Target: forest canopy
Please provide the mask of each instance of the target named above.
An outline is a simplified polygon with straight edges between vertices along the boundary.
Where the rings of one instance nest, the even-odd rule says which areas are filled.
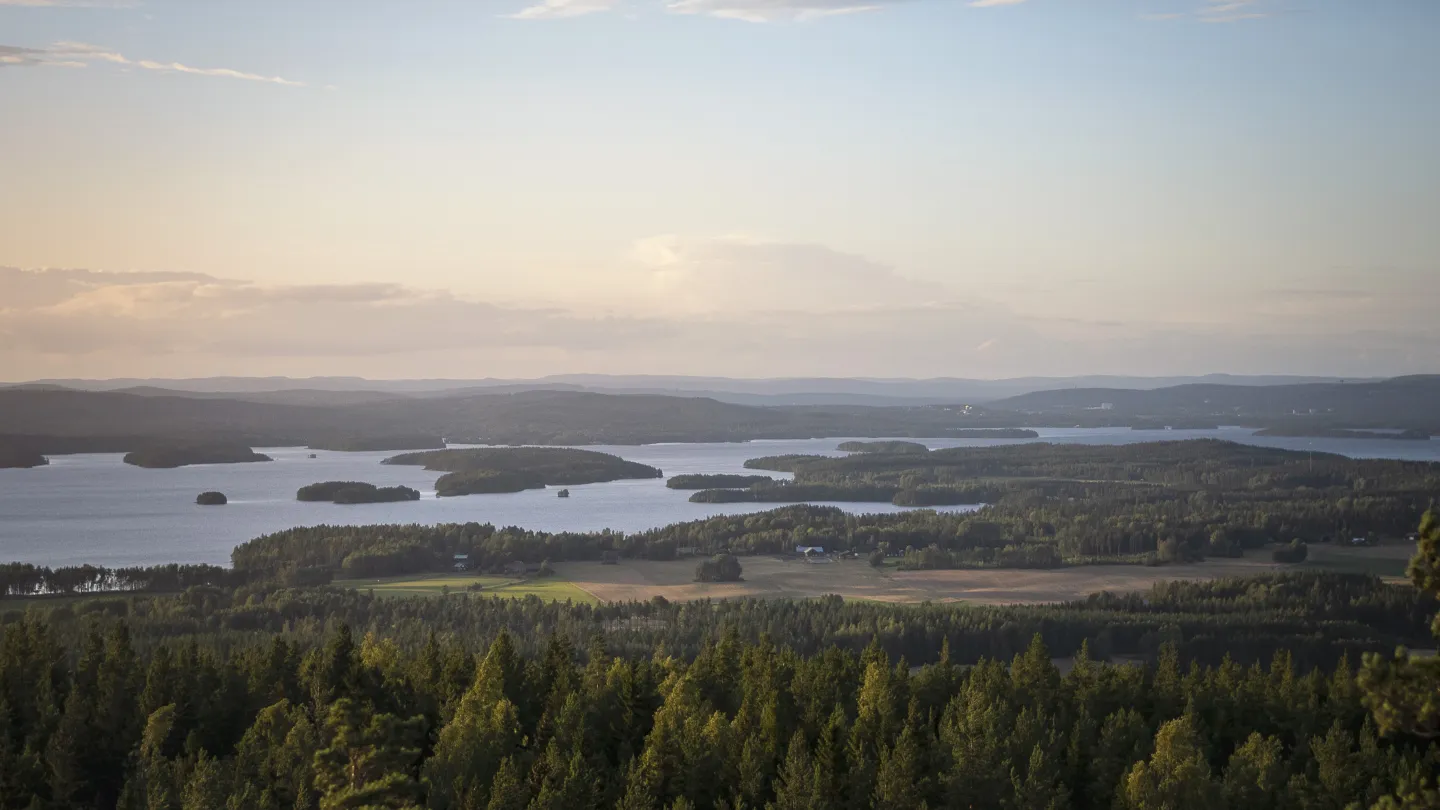
[[[216,443],[184,443],[169,445],[159,445],[127,453],[123,458],[124,463],[145,468],[173,468],[192,465],[264,462],[273,461],[269,456],[254,452],[250,447],[237,443],[220,442]]]
[[[30,447],[0,443],[0,469],[11,468],[33,468],[49,464],[48,458],[42,453]]]
[[[760,475],[712,474],[685,474],[674,476],[667,480],[666,485],[669,489],[686,490],[699,490],[713,488],[742,488],[775,481],[773,477]]]
[[[856,453],[920,454],[929,453],[929,448],[925,445],[920,443],[904,441],[847,441],[838,445],[837,449],[843,452]]]
[[[453,449],[405,454],[386,459],[384,464],[422,466],[427,470],[447,472],[436,484],[438,494],[442,496],[514,492],[548,486],[570,486],[626,479],[651,479],[664,477],[659,469],[600,452],[567,448],[527,447]]]
[[[404,486],[381,487],[365,482],[341,481],[330,481],[307,485],[299,489],[296,496],[297,500],[310,502],[325,501],[341,504],[356,504],[414,501],[420,500],[420,491]]]
[[[308,449],[348,452],[418,450],[444,449],[446,444],[443,438],[437,435],[361,435],[325,439],[311,442]]]

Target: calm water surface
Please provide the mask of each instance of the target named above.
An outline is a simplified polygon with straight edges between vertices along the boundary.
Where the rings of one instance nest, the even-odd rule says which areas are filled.
[[[433,486],[440,473],[379,464],[392,452],[342,453],[292,448],[262,449],[276,461],[269,463],[195,466],[169,470],[147,470],[123,464],[119,454],[88,454],[52,457],[50,466],[27,470],[0,470],[0,562],[21,561],[53,566],[87,563],[112,566],[181,562],[227,564],[232,547],[256,536],[297,526],[327,524],[486,522],[546,531],[614,529],[631,532],[723,514],[743,514],[776,508],[774,504],[691,504],[686,491],[667,490],[663,480],[625,481],[571,487],[572,498],[557,499],[555,489],[436,499]],[[1391,458],[1440,462],[1440,442],[1351,439],[1261,438],[1248,429],[1229,428],[1218,431],[1133,431],[1126,429],[1042,429],[1041,441],[1106,444],[1207,437],[1289,449],[1338,453],[1358,458]],[[591,448],[663,469],[667,477],[684,473],[742,473],[746,458],[792,453],[843,455],[834,449],[844,438],[719,444],[671,444]],[[307,484],[329,480],[359,480],[382,486],[405,484],[424,493],[420,502],[354,505],[297,502],[294,491]],[[196,507],[193,497],[206,489],[225,492],[231,503],[222,507]],[[921,440],[932,448],[1021,443],[1001,440],[931,440]],[[902,512],[888,503],[837,504],[857,512]]]

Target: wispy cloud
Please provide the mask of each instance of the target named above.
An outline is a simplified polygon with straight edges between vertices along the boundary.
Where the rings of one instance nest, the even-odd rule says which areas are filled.
[[[138,7],[141,3],[130,0],[0,0],[0,7],[8,6],[15,7],[40,8],[82,8],[105,9],[121,9]]]
[[[0,66],[43,66],[81,68],[97,63],[117,65],[129,69],[235,79],[294,87],[304,87],[305,83],[276,76],[268,76],[227,68],[200,68],[176,62],[165,62],[147,59],[133,59],[122,54],[96,45],[74,42],[61,42],[42,49],[0,45]]]
[[[662,0],[661,9],[670,14],[699,15],[752,22],[799,21],[838,15],[872,11],[919,0]],[[1280,0],[1168,0],[1171,4],[1168,9],[1140,15],[1145,20],[1188,20],[1209,23],[1222,23],[1265,18],[1289,11],[1274,5]],[[533,20],[574,18],[613,10],[622,5],[622,0],[542,0],[507,16],[513,19]],[[994,9],[1022,5],[1030,0],[968,0],[965,4],[974,9]]]
[[[1278,7],[1274,0],[1202,0],[1200,5],[1173,9],[1169,11],[1142,14],[1143,19],[1155,21],[1180,20],[1198,21],[1204,23],[1231,23],[1268,18],[1293,11],[1293,9]],[[1194,0],[1187,0],[1193,4]]]
[[[619,0],[544,0],[509,16],[514,19],[553,19],[575,17],[611,10],[619,4]]]

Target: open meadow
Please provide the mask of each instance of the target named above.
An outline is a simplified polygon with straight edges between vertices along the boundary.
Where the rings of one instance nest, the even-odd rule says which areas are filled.
[[[457,574],[424,574],[388,578],[337,580],[336,585],[363,591],[368,590],[381,597],[437,596],[467,592],[502,598],[522,598],[533,595],[547,601],[570,601],[578,603],[594,604],[598,602],[596,597],[559,577],[525,579],[496,576]]]
[[[615,566],[584,562],[556,564],[558,575],[601,601],[646,600],[658,596],[674,601],[744,597],[775,598],[806,598],[837,594],[844,598],[896,603],[941,602],[968,602],[982,604],[1038,604],[1076,600],[1100,591],[1121,592],[1143,590],[1164,580],[1203,580],[1263,573],[1283,568],[1257,555],[1250,559],[1209,561],[1197,564],[1153,567],[1113,565],[1098,565],[1049,570],[1019,569],[906,571],[873,568],[863,560],[816,563],[770,556],[743,557],[744,581],[735,583],[694,583],[695,561],[625,561]]]
[[[697,558],[669,561],[625,560],[612,566],[588,561],[555,563],[555,576],[529,579],[468,574],[437,574],[337,581],[336,585],[371,591],[380,596],[431,596],[467,592],[506,598],[538,597],[548,601],[569,601],[592,604],[648,600],[658,596],[673,601],[738,598],[812,598],[836,594],[846,599],[893,603],[1041,604],[1074,601],[1102,591],[1118,593],[1146,590],[1159,582],[1177,580],[1206,580],[1262,574],[1282,570],[1310,570],[1372,574],[1394,582],[1402,582],[1406,564],[1415,551],[1413,544],[1395,543],[1372,548],[1312,544],[1308,561],[1294,566],[1272,563],[1267,552],[1255,551],[1243,559],[1213,558],[1202,563],[1159,566],[1123,565],[1093,565],[1056,569],[1003,569],[902,571],[890,566],[878,569],[861,560],[811,562],[796,558],[773,556],[742,557],[744,581],[731,583],[693,582]]]

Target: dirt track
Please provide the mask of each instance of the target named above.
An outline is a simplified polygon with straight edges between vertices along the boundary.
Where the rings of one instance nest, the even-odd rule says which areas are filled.
[[[1272,562],[1257,560],[1223,560],[1192,565],[1157,567],[1131,566],[1090,566],[1053,570],[1013,570],[900,572],[875,570],[863,560],[827,563],[811,563],[767,557],[742,558],[745,582],[707,584],[693,582],[695,561],[656,562],[632,561],[610,566],[593,563],[563,563],[556,566],[557,573],[602,601],[646,600],[658,595],[673,601],[742,597],[803,598],[835,594],[846,598],[901,603],[962,601],[983,604],[1026,604],[1071,601],[1104,590],[1115,592],[1144,590],[1158,582],[1168,580],[1202,580],[1261,573],[1277,568]]]

